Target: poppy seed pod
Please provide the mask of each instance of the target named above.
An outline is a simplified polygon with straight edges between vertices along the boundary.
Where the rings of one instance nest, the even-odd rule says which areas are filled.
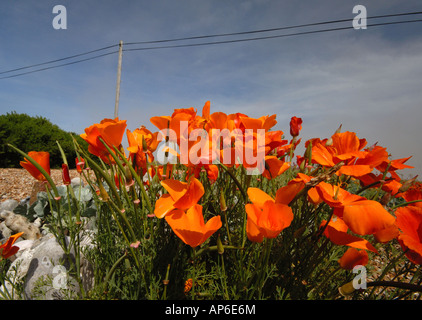
[[[342,296],[348,296],[352,294],[355,290],[355,289],[353,285],[353,281],[351,281],[338,288],[339,292]]]
[[[219,254],[223,254],[224,252],[224,248],[221,240],[220,235],[218,235],[217,242],[217,249]]]

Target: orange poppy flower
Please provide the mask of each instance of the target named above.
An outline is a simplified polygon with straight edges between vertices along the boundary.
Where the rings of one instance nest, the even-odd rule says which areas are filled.
[[[279,130],[275,131],[269,131],[265,133],[265,154],[268,155],[272,150],[276,149],[277,151],[283,149],[288,149],[292,146],[287,146],[288,141],[286,140],[282,140],[283,135],[283,131]]]
[[[0,246],[0,256],[5,259],[6,259],[13,255],[17,253],[19,249],[19,247],[13,245],[20,236],[23,235],[23,232],[21,232],[11,236],[6,242],[1,245]]]
[[[188,140],[188,136],[191,131],[198,128],[202,128],[201,123],[203,126],[204,119],[196,114],[198,112],[193,108],[181,108],[179,109],[175,109],[171,116],[157,116],[150,118],[150,122],[155,125],[158,129],[164,133],[166,133],[166,129],[172,130],[171,134],[172,133],[176,134],[177,141],[173,141],[180,145],[180,139],[184,139]],[[185,122],[187,123],[187,128],[181,125]]]
[[[238,129],[243,132],[245,131],[245,127],[242,121],[243,118],[248,118],[248,116],[244,114],[240,113],[236,113],[234,114],[229,114],[227,118],[227,125],[229,130],[232,131],[236,129]]]
[[[371,251],[377,254],[377,249],[369,242],[366,240],[356,236],[348,233],[348,227],[344,221],[338,217],[334,217],[334,218],[330,220],[327,226],[325,227],[323,235],[329,239],[333,243],[337,245],[343,245],[358,249],[363,249]],[[320,227],[324,227],[327,223],[325,219],[321,223]]]
[[[208,179],[211,185],[217,181],[219,174],[219,170],[217,165],[209,164],[200,164],[195,166],[189,166],[188,168],[187,175],[188,177],[191,173],[192,174],[196,177],[194,178],[199,178],[201,172],[206,172]]]
[[[290,166],[291,165],[287,162],[280,160],[275,156],[266,156],[265,159],[265,169],[263,173],[262,174],[265,178],[270,179],[276,178],[278,176],[285,172]]]
[[[363,197],[349,193],[349,192],[339,187],[334,186],[325,182],[320,182],[316,187],[317,190],[322,199],[330,206],[334,208],[334,214],[342,219],[353,232],[360,235],[369,235],[385,229],[394,224],[395,219],[379,202],[367,199]]]
[[[132,132],[128,129],[126,130],[129,146],[127,149],[132,153],[136,154],[137,152],[142,151],[146,152],[149,151],[154,152],[160,142],[157,140],[158,132],[153,133],[144,126],[140,126],[142,127],[136,129]]]
[[[204,188],[201,182],[197,178],[192,177],[187,183],[172,179],[168,179],[161,181],[161,185],[169,192],[166,194],[164,194],[156,201],[154,213],[155,213],[156,217],[161,218],[165,217],[170,211],[177,209],[184,210],[188,209],[197,203],[204,193]]]
[[[319,141],[317,140],[313,141],[312,148],[312,162],[325,166],[331,167],[340,162],[344,162],[344,165],[336,173],[338,176],[344,174],[357,177],[362,176],[371,172],[375,166],[379,165],[384,160],[387,155],[384,149],[375,148],[371,151],[367,150],[366,151],[362,150],[367,143],[365,139],[359,139],[354,132],[338,132],[331,136],[330,143],[326,140]]]
[[[407,202],[412,201],[418,200],[422,200],[422,183],[418,182],[417,182],[406,191],[402,194],[403,199]],[[420,207],[422,208],[422,202],[416,202],[408,204],[411,206],[415,206]]]
[[[256,242],[262,242],[263,238],[274,238],[278,236],[282,230],[290,226],[293,219],[293,213],[290,207],[285,203],[281,202],[281,200],[275,200],[265,192],[257,188],[248,188],[247,192],[252,204],[246,204],[245,207],[247,215],[247,235],[250,240]]]
[[[365,175],[357,177],[364,187],[365,186],[373,185],[375,187],[373,188],[377,188],[381,185],[375,183],[379,182],[384,181],[382,184],[382,190],[389,193],[395,197],[399,196],[398,192],[402,186],[402,183],[400,183],[401,179],[397,180],[394,178],[384,178],[383,180],[383,174],[381,174],[375,175],[374,173],[370,173]]]
[[[193,283],[193,279],[191,278],[187,279],[185,282],[184,289],[184,293],[187,294],[192,288]]]
[[[126,131],[129,146],[127,149],[130,153],[130,157],[133,157],[135,163],[137,168],[141,170],[147,170],[147,162],[151,163],[154,159],[153,153],[156,149],[159,143],[157,139],[158,133],[159,132],[153,133],[147,129],[143,126],[139,127],[132,132],[128,129]]]
[[[183,210],[177,209],[165,216],[165,219],[177,236],[186,244],[193,248],[198,246],[203,243],[222,226],[221,217],[219,216],[214,216],[205,223],[202,211],[202,207],[203,206],[196,204],[188,209],[186,213]]]
[[[50,154],[47,152],[43,152],[29,151],[28,156],[35,160],[49,175],[50,173],[50,161],[49,163]],[[20,165],[30,173],[33,177],[39,181],[46,181],[46,179],[42,173],[31,163],[26,159],[25,160],[20,162]]]
[[[410,261],[416,264],[422,264],[422,208],[414,206],[399,207],[395,212],[396,216],[396,224],[401,232],[398,237],[398,240],[403,249],[406,253],[405,254]]]
[[[266,132],[270,130],[273,126],[277,124],[277,123],[276,119],[275,121],[276,115],[269,116],[267,115],[268,116],[263,116],[259,118],[242,117],[241,120],[245,129],[250,129],[254,131],[256,133],[258,129],[264,129],[265,131]]]
[[[105,143],[112,149],[121,145],[122,139],[125,131],[126,125],[126,120],[119,120],[119,118],[115,118],[114,120],[110,119],[103,119],[99,124],[95,124],[85,129],[85,133],[79,135],[89,144],[88,149],[89,152],[99,157],[107,163],[113,162],[113,159],[111,158],[107,149],[104,145],[98,138],[102,138]]]
[[[367,264],[369,260],[367,251],[363,250],[358,250],[354,248],[349,248],[338,261],[340,265],[341,268],[348,270],[352,270],[355,266],[359,265],[363,265],[363,266]]]

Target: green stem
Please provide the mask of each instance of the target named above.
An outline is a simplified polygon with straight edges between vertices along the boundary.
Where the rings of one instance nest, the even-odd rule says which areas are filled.
[[[134,177],[138,184],[141,190],[143,197],[146,202],[149,212],[152,213],[153,211],[152,206],[150,200],[147,195],[144,186],[143,182],[133,167],[126,158],[121,153],[116,147],[115,150],[119,155],[125,164],[127,165],[131,172],[133,177]]]
[[[167,298],[167,294],[166,296],[167,291],[167,287],[169,282],[169,276],[170,264],[168,264],[165,278],[163,282],[164,284],[164,290],[162,298],[162,300],[166,300]]]
[[[395,206],[390,209],[393,210],[400,207],[405,206],[409,204],[420,202],[422,202],[422,199],[417,199],[419,200],[414,200],[402,203]]]
[[[108,283],[111,277],[115,271],[118,266],[123,260],[127,255],[127,252],[125,252],[113,265],[107,274],[104,280],[104,291],[107,292],[108,288]]]
[[[369,282],[367,283],[367,287],[385,286],[398,288],[412,291],[421,292],[422,292],[422,286],[420,285],[413,284],[400,282],[394,281],[372,281],[374,282]]]

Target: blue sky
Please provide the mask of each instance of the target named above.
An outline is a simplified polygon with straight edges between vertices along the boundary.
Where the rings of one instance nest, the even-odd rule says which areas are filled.
[[[211,100],[211,111],[241,112],[253,117],[277,114],[278,128],[288,135],[290,118],[295,115],[303,119],[302,139],[329,137],[341,123],[344,131],[355,131],[359,137],[386,147],[394,158],[413,157],[408,163],[417,169],[403,171],[404,176],[422,173],[422,128],[420,121],[422,114],[422,22],[369,28],[365,30],[347,30],[283,38],[228,44],[143,51],[124,51],[123,56],[119,117],[126,120],[131,130],[143,125],[155,130],[149,120],[151,116],[170,115],[174,108],[195,107],[200,111],[206,100]],[[149,41],[212,34],[239,32],[342,19],[353,19],[353,6],[360,4],[366,7],[368,16],[421,11],[422,5],[419,0],[324,1],[225,0],[190,0],[126,1],[94,0],[5,0],[0,3],[0,72],[57,59],[124,42]],[[0,79],[0,115],[13,111],[46,117],[66,131],[82,133],[85,127],[114,115],[117,63],[117,53],[97,59],[8,79]],[[67,30],[53,29],[53,8],[61,4],[67,9]],[[237,39],[247,36],[237,36],[230,38],[204,39],[195,42]],[[251,36],[280,34],[315,29],[309,28]],[[348,26],[350,22],[322,27]],[[421,19],[421,15],[399,19]],[[368,20],[373,23],[387,20]]]

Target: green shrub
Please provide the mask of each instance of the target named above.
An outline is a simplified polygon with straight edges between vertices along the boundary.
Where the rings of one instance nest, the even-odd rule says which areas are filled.
[[[50,153],[50,164],[51,168],[61,168],[62,160],[56,141],[59,141],[69,161],[70,168],[75,168],[74,162],[69,160],[76,158],[71,135],[75,137],[79,144],[86,146],[85,141],[76,134],[67,132],[61,129],[56,125],[52,124],[48,119],[39,116],[33,117],[26,114],[19,114],[15,112],[11,112],[4,115],[0,115],[0,167],[5,168],[10,168],[19,167],[19,161],[23,160],[21,156],[6,146],[7,143],[18,145],[27,152],[32,151],[46,151]]]

